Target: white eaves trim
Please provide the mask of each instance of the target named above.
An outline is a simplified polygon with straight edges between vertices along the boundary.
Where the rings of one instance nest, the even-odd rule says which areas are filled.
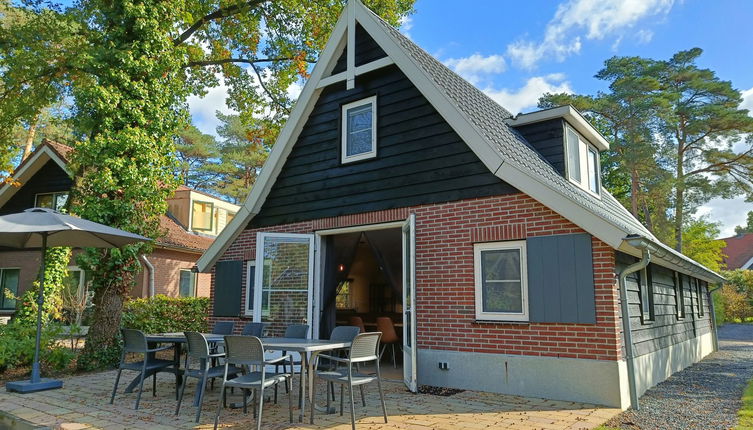
[[[601,151],[609,149],[609,143],[600,132],[593,127],[582,115],[577,109],[570,105],[565,105],[554,108],[546,109],[525,114],[521,113],[507,121],[508,125],[515,126],[520,126],[557,118],[563,118],[597,148]]]
[[[61,168],[71,176],[71,173],[66,162],[60,158],[56,152],[47,145],[43,144],[15,171],[11,177],[22,184],[26,183],[29,179],[41,169],[49,160],[52,160]],[[0,207],[6,204],[10,198],[21,188],[9,184],[5,184],[0,189]]]

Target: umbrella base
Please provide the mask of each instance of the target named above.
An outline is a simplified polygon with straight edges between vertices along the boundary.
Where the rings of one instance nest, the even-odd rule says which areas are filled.
[[[7,391],[22,393],[29,393],[53,389],[63,388],[63,381],[51,379],[43,378],[37,382],[33,382],[29,380],[22,381],[8,382],[5,385]]]

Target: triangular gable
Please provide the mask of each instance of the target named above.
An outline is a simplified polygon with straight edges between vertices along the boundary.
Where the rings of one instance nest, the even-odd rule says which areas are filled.
[[[344,80],[351,89],[358,75],[395,63],[466,143],[491,172],[501,179],[535,199],[614,248],[635,255],[640,255],[640,251],[623,240],[627,235],[638,234],[654,240],[656,239],[605,190],[601,199],[595,198],[567,181],[539,156],[514,129],[505,123],[513,116],[482,92],[455,74],[369,10],[357,0],[350,0],[340,17],[311,77],[306,84],[259,177],[242,208],[231,223],[198,262],[199,269],[206,272],[216,262],[259,211],[268,194],[324,86]],[[388,56],[364,65],[355,66],[355,49],[345,49],[356,46],[356,25],[361,26]],[[699,269],[695,275],[713,281],[721,279],[718,275],[686,257],[677,255],[687,263]],[[333,74],[343,51],[346,56],[346,70]]]
[[[6,184],[0,187],[0,208],[6,205],[11,198],[38,172],[50,161],[57,165],[69,175],[71,174],[65,156],[54,149],[50,142],[45,141],[25,160],[16,169],[11,176],[12,179],[22,184],[20,187],[10,184]]]

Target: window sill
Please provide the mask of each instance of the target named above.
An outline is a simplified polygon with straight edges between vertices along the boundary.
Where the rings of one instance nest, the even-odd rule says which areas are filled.
[[[497,320],[481,319],[474,320],[474,324],[495,324],[518,325],[529,325],[532,323],[529,321],[505,320]]]

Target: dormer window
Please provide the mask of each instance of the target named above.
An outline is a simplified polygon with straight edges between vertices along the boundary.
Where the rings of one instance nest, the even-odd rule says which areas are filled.
[[[376,156],[376,95],[368,98],[351,103],[342,106],[342,163],[347,163],[372,158]]]
[[[576,184],[587,191],[597,196],[600,194],[600,182],[599,153],[598,149],[585,140],[580,134],[567,124],[566,129],[566,146],[567,162],[566,167],[567,175],[571,182]]]

